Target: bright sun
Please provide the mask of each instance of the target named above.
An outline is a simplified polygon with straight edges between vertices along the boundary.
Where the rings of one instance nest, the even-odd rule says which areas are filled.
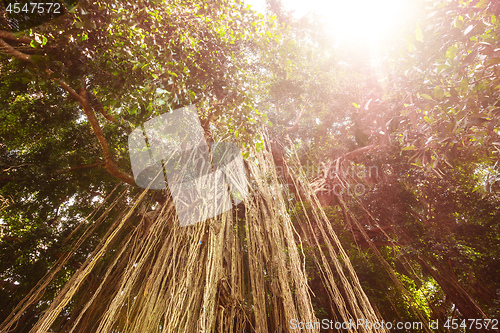
[[[403,26],[411,21],[415,13],[416,4],[421,0],[282,0],[285,9],[294,11],[294,16],[300,17],[312,12],[323,18],[338,42],[342,44],[348,44],[357,45],[361,43],[372,48],[376,49],[379,43],[382,43],[396,36]],[[255,10],[263,13],[265,6],[265,0],[245,0],[246,3],[252,5]]]
[[[324,1],[312,0],[317,8],[321,8],[321,12],[333,29],[335,34],[340,41],[345,41],[377,43],[390,36],[403,25],[406,20],[409,13],[406,12],[408,1],[396,0],[384,0],[328,1]]]

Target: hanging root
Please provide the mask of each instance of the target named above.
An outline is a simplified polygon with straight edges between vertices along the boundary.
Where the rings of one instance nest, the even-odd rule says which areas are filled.
[[[313,208],[300,225],[300,230],[295,230],[284,195],[284,187],[279,181],[271,152],[253,152],[257,160],[248,162],[249,191],[243,202],[236,207],[219,215],[185,227],[180,226],[173,200],[168,200],[153,214],[141,213],[142,219],[135,228],[127,228],[141,205],[145,205],[146,190],[137,197],[129,209],[111,223],[108,231],[88,258],[66,283],[49,306],[38,319],[31,332],[59,331],[74,332],[288,332],[292,321],[317,322],[312,303],[302,247],[303,242],[316,247],[319,255],[314,258],[331,302],[344,323],[361,319],[372,322],[381,321],[363,291],[347,255],[309,185],[298,177],[293,181],[306,193]],[[3,324],[0,328],[4,332],[14,327],[28,307],[37,304],[43,292],[53,281],[55,275],[70,259],[65,256]],[[92,216],[95,222],[74,245],[73,253],[108,215],[105,211],[98,217]],[[124,198],[122,194],[109,206],[111,207]],[[358,332],[375,332],[366,327]],[[227,198],[217,204],[228,205]],[[349,332],[359,331],[352,327]]]

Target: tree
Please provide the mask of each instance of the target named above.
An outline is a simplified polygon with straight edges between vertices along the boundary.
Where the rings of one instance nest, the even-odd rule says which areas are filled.
[[[397,58],[387,58],[388,75],[382,80],[343,57],[314,18],[295,19],[278,1],[269,1],[268,12],[263,18],[246,8],[241,2],[145,1],[138,3],[81,3],[67,14],[21,35],[1,30],[0,175],[2,297],[5,302],[2,331],[18,325],[18,331],[152,331],[288,331],[292,319],[309,323],[323,318],[418,321],[495,317],[498,312],[498,256],[499,252],[497,176],[498,153],[497,72],[498,7],[492,2],[442,2],[429,9],[430,15],[420,21],[408,41],[391,49]],[[249,198],[221,216],[180,229],[170,191],[142,191],[133,185],[127,151],[127,135],[142,124],[166,111],[195,103],[208,141],[236,141],[243,151],[249,182]]]
[[[437,309],[434,302],[427,300],[435,318],[445,321],[453,306],[462,318],[493,317],[497,312],[495,291],[498,285],[487,278],[481,282],[481,272],[498,266],[495,258],[498,251],[497,225],[498,213],[495,207],[499,197],[491,189],[497,170],[498,116],[495,111],[497,96],[496,54],[490,47],[497,38],[498,30],[494,3],[481,2],[443,2],[431,9],[428,18],[418,24],[415,32],[393,62],[392,70],[382,81],[381,89],[374,89],[354,105],[359,110],[352,131],[364,134],[364,149],[353,162],[350,153],[327,166],[324,175],[331,174],[340,165],[341,180],[349,184],[361,183],[371,189],[362,201],[349,199],[346,209],[354,212],[361,224],[352,226],[354,240],[369,245],[373,252],[382,252],[383,246],[391,247],[400,257],[400,266],[397,272],[400,280],[411,279],[417,285],[425,287],[424,281],[439,285],[443,292],[443,302]],[[361,169],[374,165],[383,176],[345,174],[345,168],[356,168],[354,163],[361,163]],[[317,183],[321,189],[333,184],[326,176]],[[476,265],[479,256],[487,263],[481,268]],[[469,231],[471,238],[464,237],[464,229]],[[487,249],[478,244],[488,244]],[[479,234],[485,241],[478,241]]]
[[[81,3],[70,13],[20,35],[4,30],[0,32],[2,96],[0,135],[2,168],[0,196],[9,204],[2,212],[2,278],[4,305],[3,319],[56,261],[68,253],[68,246],[75,238],[67,239],[73,229],[82,223],[82,219],[99,206],[118,183],[134,184],[130,171],[126,147],[127,136],[133,128],[150,118],[187,103],[203,103],[205,114],[200,114],[207,129],[222,115],[236,119],[229,126],[237,127],[244,123],[251,107],[242,80],[251,68],[252,62],[241,54],[251,51],[261,34],[268,38],[256,25],[257,17],[240,3],[226,2],[207,4],[180,2],[174,4],[148,1],[136,4],[116,3]],[[103,228],[85,244],[61,275],[60,284],[77,268],[103,235]],[[122,202],[112,210],[111,217],[116,217],[125,206]],[[138,188],[131,188],[126,197],[133,197]],[[25,315],[30,321],[33,316],[31,312]],[[51,299],[54,294],[48,293],[45,299]],[[84,223],[84,230],[90,227],[89,222]],[[115,199],[116,192],[107,199]],[[160,200],[159,194],[151,194]]]

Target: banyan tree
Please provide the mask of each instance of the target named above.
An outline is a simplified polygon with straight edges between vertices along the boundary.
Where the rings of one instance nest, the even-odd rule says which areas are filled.
[[[64,3],[61,15],[14,12],[7,2],[0,17],[0,265],[0,332],[388,332],[394,330],[412,332],[499,331],[500,298],[499,121],[500,8],[495,1],[440,1],[422,10],[417,21],[411,23],[402,44],[394,43],[383,65],[376,68],[338,50],[319,20],[294,17],[280,1],[269,1],[265,16],[256,13],[239,0],[207,1],[125,1]]]

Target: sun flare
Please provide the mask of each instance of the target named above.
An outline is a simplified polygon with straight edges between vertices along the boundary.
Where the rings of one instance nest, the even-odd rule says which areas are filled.
[[[373,44],[379,42],[391,36],[403,26],[409,15],[408,6],[409,1],[387,0],[372,1],[368,0],[346,1],[324,1],[314,0],[317,8],[321,8],[322,15],[327,19],[328,25],[332,27],[333,32],[338,40],[344,42],[365,42]]]
[[[293,12],[294,16],[298,18],[308,14],[312,14],[324,21],[337,42],[343,45],[351,46],[364,45],[376,50],[379,45],[396,37],[404,26],[412,25],[412,21],[415,16],[419,0],[358,0],[354,1],[342,0],[282,0],[285,9]],[[265,7],[265,0],[244,0],[258,11],[263,12]]]

